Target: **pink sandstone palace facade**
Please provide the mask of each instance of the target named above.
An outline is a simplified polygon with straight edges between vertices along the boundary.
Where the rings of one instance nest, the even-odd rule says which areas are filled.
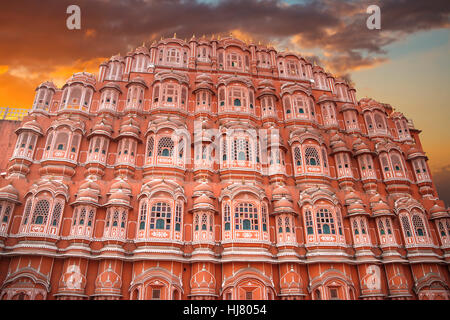
[[[3,121],[0,190],[0,299],[304,299],[308,300],[351,299],[449,299],[450,214],[436,193],[419,137],[420,132],[405,116],[388,105],[368,98],[357,100],[355,89],[297,54],[277,51],[271,47],[243,42],[232,37],[182,40],[175,37],[139,47],[125,56],[116,55],[100,65],[98,76],[85,72],[76,73],[59,89],[51,82],[43,82],[37,89],[32,108],[22,121]]]

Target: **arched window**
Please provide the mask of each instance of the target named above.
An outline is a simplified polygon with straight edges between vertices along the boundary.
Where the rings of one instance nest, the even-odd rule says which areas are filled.
[[[405,236],[407,237],[411,237],[412,236],[410,224],[408,217],[405,215],[404,214],[401,218],[401,221]]]
[[[374,128],[371,116],[368,114],[366,114],[365,117],[367,128],[368,132],[370,133],[374,132]]]
[[[173,153],[174,144],[173,140],[169,137],[161,137],[158,144],[158,156],[171,157],[172,157]]]
[[[45,225],[47,223],[47,219],[49,214],[50,204],[48,200],[42,199],[37,202],[35,207],[34,209],[32,221],[33,224],[41,224]]]
[[[145,228],[147,212],[147,202],[148,201],[144,200],[141,202],[140,211],[139,226],[139,230],[144,230]]]
[[[197,231],[199,230],[199,214],[195,214],[194,223],[194,230]]]
[[[267,223],[268,225],[267,218],[267,208],[265,204],[263,204],[261,208],[262,226],[263,233],[268,231]]]
[[[391,162],[393,167],[395,171],[396,172],[403,173],[403,168],[399,155],[395,154],[392,154],[391,157]]]
[[[313,222],[312,215],[310,210],[306,210],[305,213],[305,225],[307,230],[307,234],[309,235],[313,235],[314,233]]]
[[[256,206],[250,203],[239,203],[235,208],[235,230],[245,230],[258,231],[258,212]]]
[[[164,202],[159,202],[154,204],[153,205],[151,210],[150,223],[150,229],[169,230],[170,230],[171,224],[171,209],[170,205]]]
[[[31,212],[32,204],[32,198],[29,198],[27,201],[24,211],[23,216],[22,225],[26,225],[28,223],[28,219]]]
[[[320,166],[320,162],[318,152],[316,148],[312,147],[307,147],[305,150],[305,156],[306,164],[312,166]]]
[[[66,150],[69,136],[68,135],[68,134],[64,132],[59,132],[57,136],[55,145],[57,150]]]
[[[224,207],[224,228],[226,231],[231,230],[231,215],[230,208],[228,204],[227,203]]]
[[[318,234],[336,234],[335,229],[335,224],[334,219],[332,214],[328,209],[322,208],[316,212],[317,230]]]
[[[414,214],[412,217],[412,221],[414,228],[416,236],[425,236],[427,235],[426,230],[423,219],[417,214]]]
[[[291,103],[290,98],[291,97],[287,96],[283,99],[283,102],[285,110],[287,117],[288,118],[290,118],[291,110]]]
[[[175,209],[175,231],[177,231],[177,232],[181,231],[181,225],[182,209],[181,204],[177,203]]]
[[[154,140],[153,136],[151,136],[148,138],[147,145],[147,157],[151,158],[153,156]]]
[[[57,227],[59,224],[60,219],[62,211],[62,204],[61,202],[57,202],[53,209],[52,219],[51,222],[51,226]]]
[[[383,118],[379,113],[375,113],[374,118],[376,126],[379,131],[385,131],[386,128],[385,123]]]
[[[302,161],[300,147],[299,148],[298,146],[294,148],[294,158],[295,164],[296,166],[300,166],[302,165]]]

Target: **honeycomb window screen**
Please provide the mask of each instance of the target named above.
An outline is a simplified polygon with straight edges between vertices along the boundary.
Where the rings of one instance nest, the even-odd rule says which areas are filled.
[[[307,147],[305,150],[305,154],[306,164],[310,166],[320,166],[320,162],[318,152],[316,148],[312,147]]]
[[[410,237],[412,236],[410,223],[408,217],[404,215],[400,218],[402,225],[404,233],[406,237]]]
[[[158,143],[158,156],[171,157],[173,156],[173,152],[174,144],[173,140],[169,137],[161,137]]]
[[[195,214],[194,223],[194,230],[197,231],[199,230],[199,214]]]
[[[28,223],[28,219],[31,211],[32,205],[32,200],[30,197],[27,201],[24,211],[23,215],[23,219],[22,224],[25,225]]]
[[[427,234],[423,219],[417,214],[414,214],[412,217],[412,221],[414,228],[416,236],[427,236]]]
[[[33,216],[32,223],[35,224],[41,224],[45,225],[47,222],[48,217],[49,213],[50,205],[49,201],[42,199],[43,200],[38,200],[36,204],[33,212]]]
[[[51,224],[53,226],[57,227],[59,224],[61,215],[63,208],[63,206],[61,202],[57,202],[53,209]]]
[[[148,157],[152,157],[153,155],[154,144],[154,140],[153,136],[152,136],[148,138],[147,147],[147,155]]]

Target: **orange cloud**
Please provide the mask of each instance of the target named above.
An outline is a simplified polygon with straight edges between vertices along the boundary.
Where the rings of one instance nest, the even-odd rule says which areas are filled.
[[[9,67],[8,65],[0,65],[0,75],[6,73],[8,71]]]

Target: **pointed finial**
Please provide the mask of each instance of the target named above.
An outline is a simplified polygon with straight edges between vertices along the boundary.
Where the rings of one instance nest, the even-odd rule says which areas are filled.
[[[176,33],[174,33],[173,38],[177,39],[176,38]]]

